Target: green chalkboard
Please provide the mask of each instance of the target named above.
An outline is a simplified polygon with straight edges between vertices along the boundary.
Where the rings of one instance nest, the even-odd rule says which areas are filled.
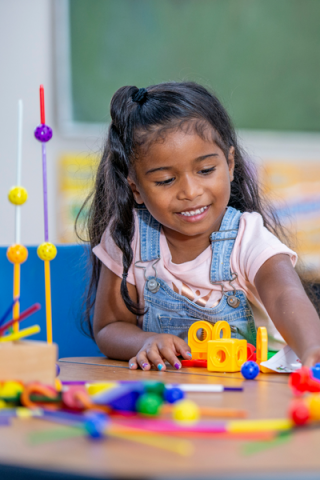
[[[145,87],[151,84],[167,81],[194,80],[211,88],[226,106],[237,128],[291,131],[320,131],[320,0],[69,0],[69,20],[71,56],[72,115],[75,122],[101,123],[109,120],[109,105],[112,95],[120,86],[129,85]]]

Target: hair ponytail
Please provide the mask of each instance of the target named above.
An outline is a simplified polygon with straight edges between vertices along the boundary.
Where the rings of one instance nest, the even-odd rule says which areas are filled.
[[[121,295],[128,310],[137,315],[143,314],[143,310],[130,298],[127,286],[127,275],[133,259],[133,252],[131,246],[135,228],[133,211],[134,205],[134,199],[132,191],[128,182],[128,178],[130,163],[125,151],[123,144],[120,140],[118,131],[114,124],[111,124],[109,132],[109,156],[108,160],[109,168],[109,182],[110,188],[108,195],[113,205],[113,212],[110,229],[111,235],[115,243],[123,253],[123,272],[121,286]]]

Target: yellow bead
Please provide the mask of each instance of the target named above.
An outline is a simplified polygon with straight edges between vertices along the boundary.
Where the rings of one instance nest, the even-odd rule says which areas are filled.
[[[44,261],[47,260],[51,261],[52,260],[56,257],[57,253],[57,250],[54,244],[48,242],[44,242],[38,247],[37,252],[38,255],[40,259]]]
[[[7,408],[7,405],[5,401],[0,399],[0,409]]]
[[[190,400],[182,400],[180,401],[175,403],[173,409],[173,416],[174,420],[182,422],[196,422],[200,417],[200,412],[199,408],[196,403]]]
[[[0,396],[3,399],[9,398],[8,399],[15,397],[22,392],[24,388],[21,383],[14,381],[6,381],[0,388]]]
[[[320,395],[318,394],[313,394],[306,398],[306,403],[309,408],[311,421],[312,420],[320,421]]]
[[[18,186],[16,186],[11,188],[8,194],[8,198],[11,203],[15,205],[22,205],[27,201],[28,195],[27,191],[24,187]]]
[[[7,257],[9,261],[15,264],[19,264],[23,263],[27,260],[28,256],[28,252],[25,246],[18,244],[14,244],[9,247],[7,251]]]

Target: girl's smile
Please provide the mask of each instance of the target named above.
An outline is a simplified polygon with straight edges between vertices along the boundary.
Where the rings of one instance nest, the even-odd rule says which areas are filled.
[[[181,216],[185,221],[190,222],[196,222],[202,220],[208,211],[210,205],[205,205],[207,206],[197,206],[192,208],[192,209],[181,212],[178,212],[177,215]]]
[[[136,202],[140,204],[144,204],[151,214],[162,226],[172,254],[174,250],[178,251],[183,243],[190,255],[195,257],[208,246],[210,242],[209,238],[211,233],[218,230],[228,204],[230,195],[230,183],[233,179],[234,160],[233,147],[229,151],[228,161],[222,150],[213,139],[214,132],[208,128],[207,134],[208,140],[201,138],[197,133],[180,130],[169,131],[164,138],[151,144],[146,152],[140,154],[135,164],[135,173],[129,180]]]

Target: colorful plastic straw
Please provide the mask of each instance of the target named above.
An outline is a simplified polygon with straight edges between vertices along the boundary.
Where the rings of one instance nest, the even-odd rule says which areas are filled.
[[[44,221],[44,238],[45,242],[40,245],[37,250],[37,253],[40,259],[44,261],[45,287],[46,309],[46,318],[47,340],[48,343],[52,343],[52,315],[51,292],[50,261],[54,259],[57,253],[57,249],[53,244],[49,242],[48,213],[47,184],[47,169],[46,148],[46,144],[52,137],[52,129],[45,124],[45,113],[44,90],[43,85],[40,85],[40,119],[41,123],[35,130],[34,134],[36,139],[42,143],[42,160],[43,182]]]
[[[20,298],[17,298],[13,300],[13,301],[10,305],[6,312],[4,314],[0,319],[0,326],[3,325],[3,324],[9,316],[15,304],[19,299]]]
[[[0,337],[0,343],[4,342],[20,340],[22,338],[24,338],[35,334],[40,332],[40,328],[38,324],[33,326],[6,336]]]
[[[2,336],[8,328],[9,328],[16,322],[20,322],[37,311],[41,308],[41,304],[37,303],[27,309],[16,319],[11,320],[0,328],[0,336]]]
[[[20,295],[20,265],[27,260],[28,254],[26,247],[20,244],[21,238],[21,215],[20,208],[26,201],[28,197],[26,189],[21,186],[22,146],[22,128],[23,106],[22,100],[19,100],[18,105],[18,137],[17,160],[17,172],[16,185],[10,189],[8,196],[9,201],[15,206],[15,243],[8,248],[7,255],[8,260],[14,265],[13,284],[13,299],[19,299]],[[16,319],[19,317],[20,309],[20,304],[19,300],[15,300],[13,308],[13,318]],[[19,329],[18,322],[13,324],[13,329],[16,333]]]

